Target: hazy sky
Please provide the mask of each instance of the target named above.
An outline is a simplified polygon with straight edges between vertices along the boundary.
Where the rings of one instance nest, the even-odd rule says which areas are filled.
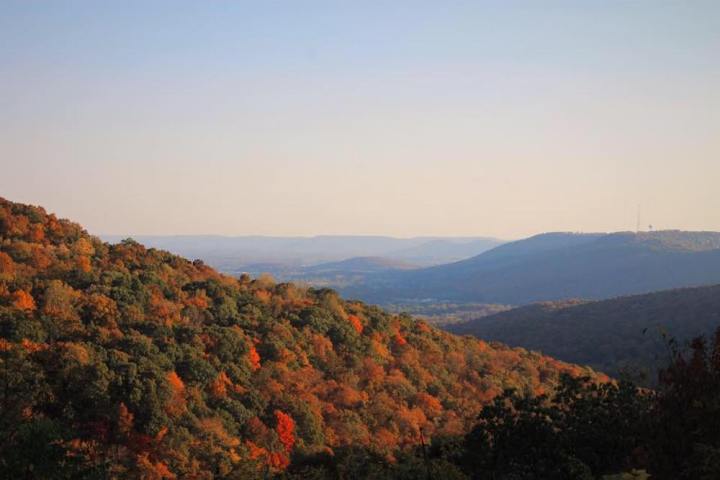
[[[56,1],[0,0],[0,197],[40,205],[84,224],[92,233],[145,234],[205,233],[226,234],[288,234],[489,235],[511,238],[549,230],[598,231],[633,229],[638,205],[642,205],[642,222],[659,228],[720,229],[720,1],[584,1],[566,2],[342,1],[314,2]]]

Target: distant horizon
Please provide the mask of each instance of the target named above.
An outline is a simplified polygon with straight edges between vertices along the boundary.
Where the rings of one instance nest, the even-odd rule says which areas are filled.
[[[322,237],[352,237],[357,238],[361,237],[403,239],[407,240],[414,239],[480,239],[493,240],[506,243],[546,234],[601,234],[674,232],[672,231],[699,233],[720,233],[720,228],[716,230],[710,229],[656,228],[649,229],[648,226],[639,229],[595,230],[542,230],[516,237],[501,237],[485,234],[448,234],[438,235],[428,234],[406,235],[397,235],[382,233],[324,233],[290,234],[240,233],[97,233],[88,228],[82,221],[59,214],[36,202],[19,202],[31,205],[38,206],[45,209],[49,213],[61,219],[65,219],[82,225],[90,234],[101,238],[106,237],[128,238],[141,237],[210,237],[233,238],[299,238],[306,239]],[[11,198],[1,196],[0,197],[12,201],[18,201]]]
[[[89,233],[101,238],[107,237],[128,238],[142,237],[149,238],[192,237],[213,237],[230,239],[235,238],[264,238],[287,239],[338,238],[346,237],[359,238],[383,238],[403,240],[422,239],[435,240],[472,240],[476,239],[493,240],[506,243],[525,239],[537,236],[550,234],[605,235],[627,233],[639,234],[646,233],[678,232],[691,233],[720,233],[720,230],[688,230],[673,228],[653,229],[651,230],[623,230],[601,231],[566,231],[554,230],[542,231],[521,237],[513,238],[502,238],[486,235],[424,235],[402,236],[379,234],[324,234],[290,235],[242,234],[217,234],[209,233],[187,234],[180,233],[176,234],[102,234]]]

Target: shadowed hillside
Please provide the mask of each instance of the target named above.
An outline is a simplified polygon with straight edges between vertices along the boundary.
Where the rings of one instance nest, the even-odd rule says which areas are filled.
[[[713,286],[672,290],[593,302],[571,301],[542,303],[523,307],[467,322],[448,326],[449,331],[460,334],[470,334],[489,341],[494,340],[538,351],[566,361],[585,364],[612,374],[618,374],[624,367],[654,372],[654,367],[667,363],[668,347],[663,335],[681,342],[700,335],[710,335],[720,326],[720,285]]]

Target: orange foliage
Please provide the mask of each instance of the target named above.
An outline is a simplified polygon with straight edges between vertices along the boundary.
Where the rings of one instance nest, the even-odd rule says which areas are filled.
[[[24,216],[14,216],[12,222],[8,222],[8,233],[14,236],[21,237],[25,236],[28,231],[29,227],[29,221],[28,217]]]
[[[90,259],[86,256],[80,256],[78,257],[77,258],[77,265],[78,269],[86,273],[91,271],[92,268]]]
[[[423,333],[429,333],[431,330],[429,326],[426,322],[422,321],[419,321],[415,323],[418,330],[419,331]]]
[[[155,442],[157,443],[161,442],[168,432],[169,430],[167,426],[164,426],[159,430],[154,439]]]
[[[295,442],[295,438],[294,434],[295,424],[294,420],[290,416],[279,410],[275,410],[274,414],[277,422],[276,429],[279,439],[287,452],[290,452]]]
[[[416,395],[416,403],[428,417],[434,417],[440,415],[443,409],[441,404],[439,400],[435,397],[425,392],[421,392]]]
[[[204,309],[208,308],[209,304],[209,300],[205,292],[201,290],[197,292],[193,296],[188,299],[186,303],[190,305],[194,306],[200,309]]]
[[[399,346],[403,346],[407,344],[407,340],[404,337],[400,332],[398,332],[394,335],[393,339],[396,345]]]
[[[359,317],[351,314],[352,315],[348,315],[348,320],[352,325],[355,330],[358,334],[362,333],[363,329],[363,325]]]
[[[375,338],[373,338],[370,343],[371,349],[372,352],[379,357],[386,360],[391,357],[391,353],[385,344],[381,341]]]
[[[253,460],[257,460],[265,457],[268,453],[266,449],[257,445],[253,442],[248,440],[244,443],[249,452],[249,458]]]
[[[270,452],[266,449],[258,445],[252,441],[249,440],[244,443],[248,451],[248,455],[251,460],[262,462],[275,470],[284,470],[289,464],[289,458],[282,453],[276,452]]]
[[[43,308],[43,313],[60,321],[71,326],[79,322],[78,315],[74,308],[77,301],[80,297],[80,293],[60,280],[52,280],[46,289]],[[74,325],[76,328],[80,325]]]
[[[11,257],[4,252],[0,252],[0,279],[5,279],[10,280],[15,274],[15,265]]]
[[[365,392],[360,392],[353,388],[347,385],[343,385],[338,390],[334,398],[336,404],[343,407],[352,408],[368,400],[368,396]]]
[[[262,302],[265,303],[269,303],[271,299],[272,296],[270,292],[266,290],[257,290],[255,293],[256,298]]]
[[[260,356],[255,347],[251,346],[249,353],[249,359],[251,363],[253,370],[258,370],[261,366],[260,360],[261,360]]]
[[[52,259],[49,255],[47,249],[44,248],[37,245],[33,245],[32,248],[31,261],[33,266],[38,269],[45,269],[49,267],[52,263]]]
[[[88,364],[90,359],[90,354],[85,346],[81,344],[73,342],[63,342],[58,345],[62,347],[63,353],[65,358],[70,359],[82,365]]]
[[[313,353],[320,359],[324,361],[327,360],[329,353],[333,352],[333,345],[331,341],[326,337],[322,335],[318,334],[313,334],[312,339]]]
[[[171,371],[166,376],[167,381],[172,390],[172,394],[165,406],[167,413],[173,416],[179,415],[185,408],[186,403],[185,398],[185,384],[175,371]]]
[[[21,310],[35,310],[36,306],[33,297],[27,292],[23,290],[17,290],[13,295],[13,306]]]
[[[45,350],[49,347],[46,344],[36,343],[25,338],[23,338],[21,342],[22,347],[27,351],[32,353],[40,351]]]
[[[114,324],[118,313],[117,305],[114,300],[102,294],[97,293],[93,293],[86,297],[84,301],[87,310],[92,319],[102,324]]]
[[[383,379],[385,375],[385,372],[382,366],[379,365],[369,358],[363,359],[363,371],[366,381],[371,384],[379,384]]]
[[[38,243],[41,243],[45,238],[45,233],[42,225],[39,224],[35,224],[32,228],[30,233],[30,237],[31,241]]]
[[[269,458],[268,462],[271,467],[278,470],[283,470],[289,465],[290,461],[288,457],[282,453],[278,452],[271,452]]]
[[[466,366],[466,362],[465,357],[461,352],[454,351],[447,354],[446,359],[446,363],[448,367],[451,371],[459,373],[465,370]]]
[[[176,392],[180,393],[184,391],[185,387],[184,383],[180,377],[179,377],[175,371],[170,371],[166,376],[169,384],[173,389]]]
[[[427,418],[421,409],[415,408],[410,409],[402,407],[396,412],[398,423],[399,425],[410,433],[419,433],[420,429],[427,422]]]
[[[234,437],[227,432],[222,422],[219,418],[205,418],[200,421],[200,424],[205,431],[211,433],[226,447],[235,447],[240,445],[240,440]]]
[[[76,254],[83,256],[89,256],[94,254],[95,250],[92,244],[88,239],[84,238],[79,238],[73,246],[73,250],[74,250]]]
[[[171,325],[178,322],[180,318],[180,310],[178,305],[171,301],[166,299],[164,295],[158,290],[153,290],[150,297],[150,307],[153,314],[162,320],[167,325]]]
[[[211,393],[216,397],[223,398],[227,396],[227,392],[228,388],[233,386],[232,382],[229,378],[224,371],[221,371],[213,382],[211,383],[210,388]]]
[[[148,453],[142,453],[137,456],[136,461],[136,465],[138,472],[138,478],[145,480],[152,480],[175,479],[176,477],[169,469],[165,463],[159,461],[154,462],[149,459]]]
[[[374,434],[379,444],[384,446],[387,450],[393,450],[397,448],[398,442],[398,436],[382,426]]]

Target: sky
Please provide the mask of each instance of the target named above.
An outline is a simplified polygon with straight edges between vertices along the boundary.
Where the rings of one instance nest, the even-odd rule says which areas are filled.
[[[547,231],[610,231],[635,229],[639,209],[643,229],[720,230],[720,2],[716,1],[410,1],[104,1],[0,1],[0,197],[37,205],[82,224],[93,234],[133,234],[314,235],[319,234],[474,235],[516,238]]]

